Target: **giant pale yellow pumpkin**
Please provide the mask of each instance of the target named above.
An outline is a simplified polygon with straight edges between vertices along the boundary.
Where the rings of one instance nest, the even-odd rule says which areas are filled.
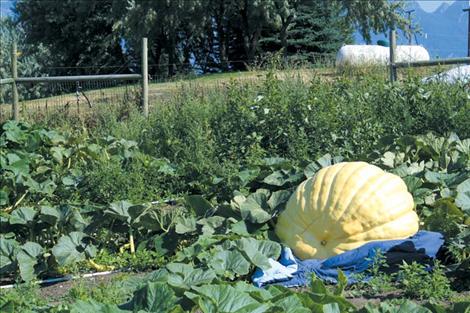
[[[292,248],[296,256],[302,259],[311,258],[317,258],[321,259],[336,255],[356,248],[371,241],[382,240],[403,239],[415,234],[418,230],[419,224],[418,217],[414,210],[413,199],[402,179],[375,166],[364,162],[344,162],[323,168],[313,177],[300,184],[289,200],[284,211],[280,214],[276,227],[276,233],[283,243]]]

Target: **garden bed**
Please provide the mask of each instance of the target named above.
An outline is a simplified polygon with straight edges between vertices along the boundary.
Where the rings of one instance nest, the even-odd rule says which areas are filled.
[[[0,309],[7,311],[59,312],[96,311],[119,312],[131,310],[181,312],[192,310],[234,312],[253,311],[256,306],[260,311],[313,310],[348,311],[367,302],[409,310],[429,306],[428,300],[446,305],[452,302],[468,302],[469,277],[470,137],[468,90],[463,86],[425,85],[414,79],[392,85],[371,76],[355,80],[345,77],[330,81],[315,80],[310,84],[301,79],[278,79],[273,72],[255,83],[232,82],[224,89],[204,94],[185,89],[154,107],[148,120],[130,106],[119,106],[83,119],[62,117],[32,124],[11,122],[3,123],[0,135],[0,252],[2,277],[18,282],[30,282],[47,277],[96,271],[127,270],[138,272],[153,271],[150,277],[132,276],[115,283],[103,277],[89,283],[97,288],[87,288],[89,282],[69,282],[36,290],[27,284],[9,291],[1,291]],[[300,292],[279,287],[255,288],[249,280],[254,270],[279,257],[282,245],[272,230],[293,189],[323,168],[343,161],[366,161],[400,177],[413,197],[421,228],[444,234],[446,251],[434,265],[435,271],[428,272],[419,264],[402,264],[397,275],[382,275],[378,267],[373,273],[376,280],[354,286],[326,286],[313,276],[311,286]],[[176,199],[169,206],[153,202],[164,199]],[[414,303],[389,299],[401,295]],[[36,296],[25,302],[25,293]]]

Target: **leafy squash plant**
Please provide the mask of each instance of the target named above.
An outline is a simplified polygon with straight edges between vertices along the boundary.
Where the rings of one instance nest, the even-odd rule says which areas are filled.
[[[456,134],[451,134],[447,137],[437,137],[431,133],[426,135],[414,136],[406,136],[399,138],[383,138],[382,142],[377,151],[368,156],[373,162],[398,175],[403,178],[414,198],[419,213],[426,229],[443,232],[453,257],[459,263],[466,259],[470,256],[469,245],[463,246],[463,234],[470,225],[470,139],[461,140]]]

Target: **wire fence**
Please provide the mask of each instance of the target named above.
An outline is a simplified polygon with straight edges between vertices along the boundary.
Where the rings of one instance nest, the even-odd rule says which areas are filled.
[[[82,81],[78,75],[77,80],[59,81],[42,81],[50,75],[54,76],[61,75],[65,77],[74,73],[94,72],[98,70],[108,73],[122,72],[122,68],[130,64],[111,66],[45,67],[40,74],[42,79],[24,82],[22,77],[16,78],[16,89],[18,93],[18,114],[24,118],[33,119],[47,118],[55,116],[81,115],[91,113],[96,110],[102,110],[105,106],[124,104],[135,107],[141,105],[142,89],[139,80],[125,80],[97,79],[90,81]],[[313,61],[291,59],[285,60],[278,54],[271,54],[257,58],[253,63],[246,60],[229,60],[222,67],[220,62],[212,62],[208,61],[203,64],[191,62],[172,64],[165,63],[155,64],[147,64],[149,81],[148,100],[150,104],[163,99],[185,88],[191,88],[203,94],[208,92],[212,89],[218,90],[226,88],[227,82],[231,78],[247,81],[259,80],[259,73],[269,68],[275,68],[281,70],[295,70],[328,67],[334,64],[335,54],[329,53],[313,53]],[[0,122],[14,117],[13,108],[13,88],[11,84],[4,81],[0,86]],[[141,73],[142,68],[134,62],[133,66],[127,68],[126,72]],[[218,77],[213,75],[222,75]]]
[[[121,81],[99,80],[97,81],[86,81],[42,82],[21,84],[19,90],[19,112],[22,117],[28,119],[42,118],[44,117],[48,118],[57,114],[64,115],[87,114],[106,106],[123,103],[127,103],[138,106],[140,102],[141,90],[139,82],[133,81]],[[0,105],[0,121],[4,121],[12,118],[12,99],[7,97],[8,101]],[[3,89],[12,87],[3,85]]]

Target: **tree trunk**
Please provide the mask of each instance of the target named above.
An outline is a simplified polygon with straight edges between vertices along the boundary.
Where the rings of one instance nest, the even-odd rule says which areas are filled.
[[[175,45],[172,43],[171,42],[168,48],[168,58],[169,62],[168,67],[168,76],[171,77],[175,75],[175,64],[176,60],[175,51]]]
[[[155,76],[160,74],[160,61],[162,52],[162,48],[161,45],[157,44],[154,49],[151,49],[150,52],[151,52],[153,61],[155,65],[149,67],[149,71],[150,75]]]
[[[288,45],[287,38],[287,29],[289,25],[288,18],[287,20],[283,19],[282,20],[282,24],[281,28],[280,33],[281,44],[283,49],[283,59],[285,63],[287,60],[288,53],[287,52]]]
[[[168,43],[167,47],[168,59],[168,76],[171,77],[175,75],[176,52],[176,32],[174,19],[174,15],[170,20],[168,35]]]
[[[225,5],[224,0],[219,0],[219,9],[216,16],[217,32],[219,47],[219,56],[221,68],[223,71],[227,71],[228,69],[227,36],[226,34],[225,21],[224,23],[225,17]]]
[[[249,19],[248,14],[248,0],[244,0],[243,3],[243,8],[242,8],[240,13],[242,20],[242,28],[243,44],[248,63],[252,63],[254,60],[254,55],[252,47],[252,41],[255,37],[250,35]]]
[[[254,34],[253,33],[250,37],[248,49],[248,53],[247,58],[248,56],[248,60],[251,64],[253,62],[256,56],[256,53],[258,48],[258,44],[261,33],[261,29],[257,29]]]

